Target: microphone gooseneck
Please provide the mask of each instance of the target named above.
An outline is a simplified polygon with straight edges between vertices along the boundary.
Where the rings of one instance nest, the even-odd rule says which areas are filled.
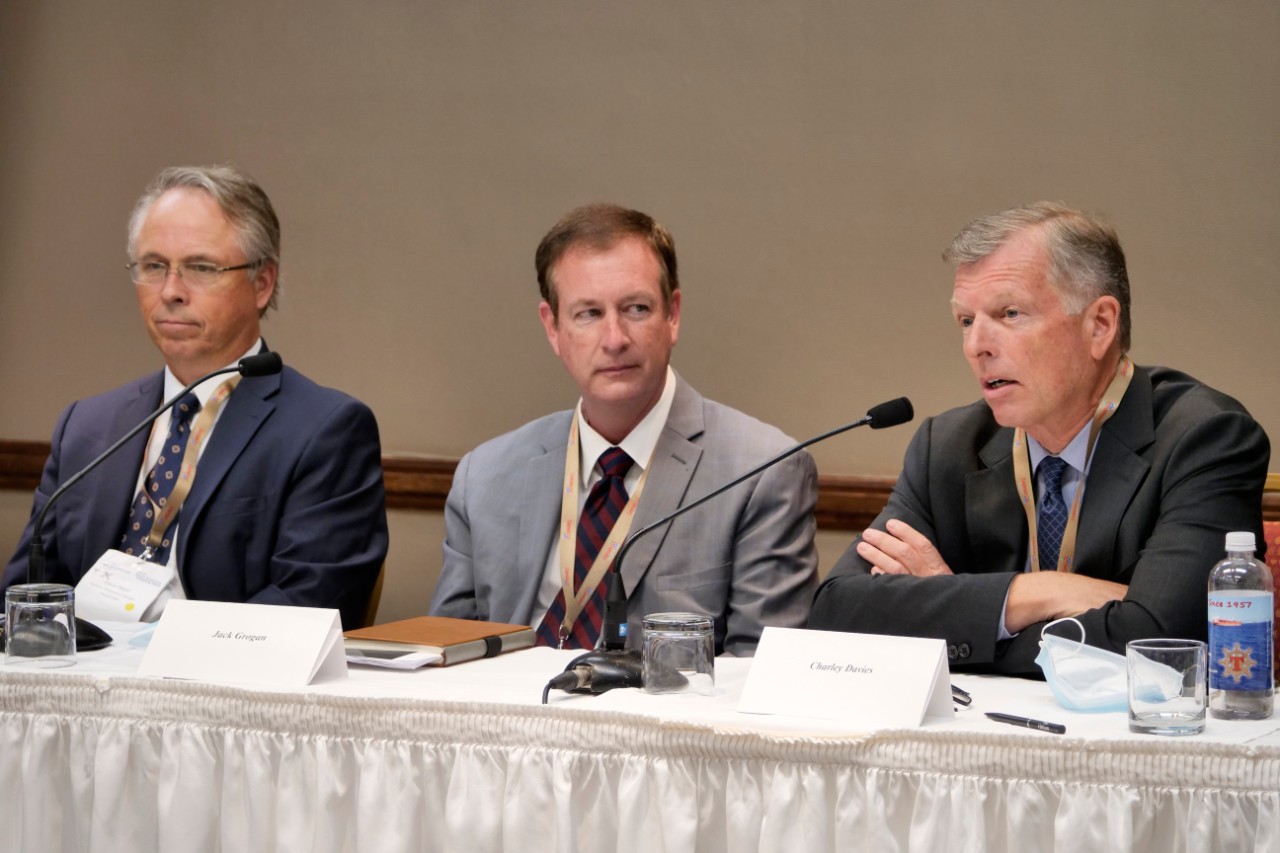
[[[237,372],[246,377],[266,376],[280,373],[284,364],[278,353],[267,351],[243,358],[234,366],[213,371],[203,376],[186,386],[55,490],[44,504],[37,516],[28,550],[27,584],[44,583],[46,579],[46,566],[42,534],[45,518],[56,501],[67,491],[175,404],[187,393],[209,379],[224,374]],[[82,631],[94,643],[93,648],[108,644],[111,640],[102,630],[77,617],[77,648],[91,647],[78,641]]]
[[[863,425],[876,429],[891,427],[910,421],[915,413],[908,398],[902,397],[872,407],[863,418],[819,435],[797,444],[717,489],[632,533],[624,540],[606,576],[607,583],[605,604],[602,616],[602,648],[576,657],[544,690],[544,703],[550,689],[598,693],[617,687],[639,687],[643,683],[639,651],[625,649],[627,635],[626,592],[620,572],[624,557],[637,540],[767,469],[808,446]],[[604,673],[605,677],[595,677],[597,668]],[[580,673],[574,677],[566,677],[571,671]]]
[[[886,428],[910,421],[914,414],[912,404],[905,396],[872,407],[864,417],[856,421],[828,431],[795,445],[744,474],[690,504],[685,505],[628,536],[620,548],[610,570],[614,574],[619,573],[624,557],[636,540],[643,536],[769,468],[806,447],[863,425],[869,425],[873,429]]]

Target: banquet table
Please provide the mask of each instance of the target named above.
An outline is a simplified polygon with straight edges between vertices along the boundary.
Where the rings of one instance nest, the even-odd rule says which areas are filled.
[[[1043,682],[960,674],[951,679],[973,695],[972,706],[916,726],[861,730],[846,721],[745,714],[736,707],[752,661],[719,657],[713,695],[652,695],[630,688],[593,697],[555,692],[544,706],[541,687],[576,654],[540,647],[449,667],[402,671],[351,666],[348,677],[290,690],[136,676],[146,629],[109,624],[116,643],[60,671],[0,666],[0,849],[7,851],[580,851],[893,851],[1280,850],[1280,720],[1229,722],[1210,719],[1204,734],[1177,739],[1129,733],[1124,713],[1082,714],[1061,710]],[[1026,730],[985,719],[990,709],[1067,725],[1065,736]]]

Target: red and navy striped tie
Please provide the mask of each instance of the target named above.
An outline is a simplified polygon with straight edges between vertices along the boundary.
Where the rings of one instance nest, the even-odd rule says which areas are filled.
[[[621,448],[611,447],[602,454],[599,461],[603,476],[592,488],[583,507],[577,533],[574,588],[575,592],[580,588],[617,520],[628,502],[624,479],[634,462]],[[565,648],[593,649],[600,634],[607,573],[579,615],[564,643]],[[560,642],[560,628],[565,615],[565,595],[562,587],[538,627],[537,640],[539,645],[558,646]]]

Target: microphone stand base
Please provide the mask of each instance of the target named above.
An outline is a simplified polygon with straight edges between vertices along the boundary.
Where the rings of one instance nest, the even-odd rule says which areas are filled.
[[[615,688],[623,688],[630,687],[641,688],[643,684],[642,658],[640,652],[635,650],[616,650],[596,649],[574,658],[565,668],[566,672],[580,666],[589,667],[592,671],[592,677],[589,684],[568,692],[599,694]]]
[[[112,638],[107,632],[95,624],[76,616],[76,647],[78,652],[99,650],[112,644]]]

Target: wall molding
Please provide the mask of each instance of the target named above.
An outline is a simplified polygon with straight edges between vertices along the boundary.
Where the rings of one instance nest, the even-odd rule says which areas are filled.
[[[386,454],[382,460],[389,508],[442,512],[458,461],[451,458],[424,457],[403,454]],[[869,525],[887,501],[895,480],[891,477],[827,476],[819,478],[819,499],[816,514],[819,527],[825,530],[860,530]],[[0,489],[30,492],[36,488],[49,448],[48,442],[0,440]]]
[[[869,525],[886,503],[897,478],[851,475],[827,475],[819,477],[819,497],[815,514],[819,529],[838,531],[858,531]],[[427,457],[402,454],[386,454],[382,460],[389,508],[442,512],[458,459]],[[36,488],[49,448],[48,442],[0,440],[0,489],[31,492]],[[1263,515],[1268,520],[1280,520],[1280,491],[1268,491],[1263,500]],[[1270,475],[1268,489],[1280,487],[1280,477]]]

